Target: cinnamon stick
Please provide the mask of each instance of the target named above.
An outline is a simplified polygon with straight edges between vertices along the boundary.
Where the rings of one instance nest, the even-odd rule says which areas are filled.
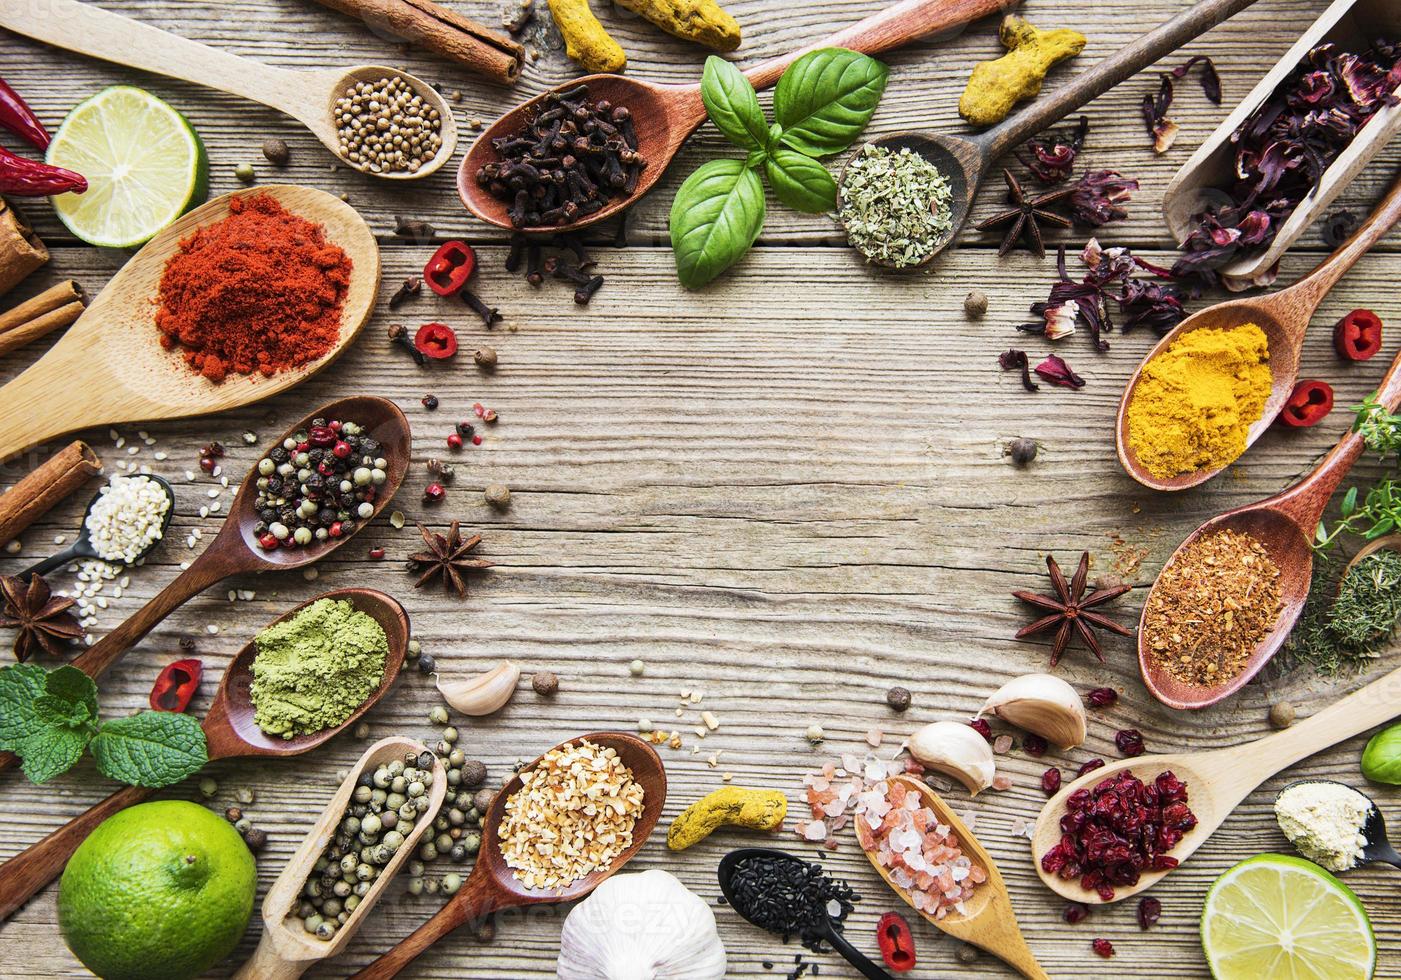
[[[0,356],[43,336],[56,329],[71,325],[85,309],[85,297],[80,286],[74,280],[65,280],[10,310],[0,314]]]
[[[49,258],[48,250],[20,213],[0,197],[0,295],[5,294],[27,276],[47,262]]]
[[[90,447],[81,441],[74,441],[37,468],[0,496],[0,543],[8,542],[54,506],[69,495],[100,470],[101,461]]]
[[[430,0],[318,0],[322,5],[365,21],[373,30],[389,34],[456,61],[471,71],[502,84],[515,83],[524,64],[524,48],[511,39]]]

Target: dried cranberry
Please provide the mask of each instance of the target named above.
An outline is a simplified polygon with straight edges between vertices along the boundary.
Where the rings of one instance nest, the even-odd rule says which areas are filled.
[[[1161,902],[1157,899],[1152,897],[1145,897],[1138,903],[1137,918],[1141,930],[1146,930],[1160,919],[1162,910]]]
[[[1058,768],[1053,766],[1044,771],[1041,777],[1041,785],[1043,790],[1047,796],[1054,796],[1059,791],[1062,781],[1062,776],[1061,772]]]
[[[1104,760],[1100,758],[1094,758],[1081,765],[1077,771],[1077,776],[1083,776],[1104,766],[1105,764]]]
[[[1126,757],[1136,757],[1144,754],[1145,746],[1141,733],[1135,729],[1124,729],[1115,733],[1115,744],[1119,751]]]
[[[968,722],[969,725],[990,743],[994,740],[990,724],[986,719],[978,718]]]
[[[1062,917],[1064,921],[1070,924],[1077,924],[1087,918],[1090,911],[1088,906],[1083,903],[1077,902],[1070,902],[1065,907],[1062,913]]]
[[[436,359],[445,359],[451,357],[457,352],[458,344],[455,332],[446,324],[434,322],[425,324],[417,330],[414,340],[414,347],[429,358]]]
[[[1118,701],[1118,694],[1113,688],[1102,687],[1091,690],[1087,697],[1089,704],[1096,708],[1105,708],[1113,706]]]
[[[1023,746],[1026,752],[1033,757],[1040,757],[1045,754],[1049,747],[1047,740],[1042,736],[1034,734],[1028,734],[1024,739]]]
[[[1103,958],[1111,958],[1116,954],[1113,945],[1108,939],[1102,938],[1097,938],[1092,941],[1092,948],[1095,954]]]

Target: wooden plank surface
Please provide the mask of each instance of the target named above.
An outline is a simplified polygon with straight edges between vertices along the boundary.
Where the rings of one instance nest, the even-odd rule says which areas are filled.
[[[348,392],[384,393],[406,409],[415,428],[415,467],[395,506],[438,527],[457,517],[484,534],[483,554],[497,563],[463,602],[414,589],[399,565],[414,535],[379,524],[307,582],[299,575],[239,578],[188,603],[102,681],[108,714],[136,709],[182,635],[195,635],[213,687],[224,658],[288,606],[329,587],[374,582],[404,600],[418,636],[446,674],[465,675],[503,656],[560,674],[561,692],[549,702],[524,689],[498,718],[458,722],[467,747],[500,781],[513,763],[579,731],[652,722],[684,731],[686,748],[662,751],[672,785],[665,821],[732,772],[735,784],[783,788],[798,814],[802,773],[841,752],[862,751],[871,726],[887,732],[886,752],[923,722],[968,717],[1000,681],[1046,665],[1047,646],[1010,640],[1027,615],[1008,591],[1044,587],[1044,554],[1071,561],[1082,548],[1136,585],[1118,613],[1133,619],[1157,568],[1188,530],[1213,513],[1269,494],[1300,477],[1346,428],[1343,411],[1312,431],[1267,434],[1229,474],[1190,494],[1158,497],[1126,479],[1112,457],[1112,420],[1122,386],[1153,336],[1113,334],[1109,354],[1095,354],[1082,333],[1055,346],[1090,383],[1083,391],[1026,393],[995,365],[1030,303],[1044,297],[1054,266],[1019,254],[1002,261],[976,235],[921,276],[874,275],[836,242],[831,221],[772,209],[765,243],[717,287],[695,295],[678,288],[663,236],[665,211],[682,174],[721,147],[707,134],[636,214],[634,248],[598,253],[608,284],[585,310],[553,283],[538,291],[501,271],[502,248],[483,248],[480,290],[508,319],[490,335],[453,305],[426,300],[391,315],[384,308],[336,368],[269,402],[208,420],[143,426],[157,442],[131,457],[177,478],[177,514],[170,538],[102,615],[100,633],[133,612],[177,573],[193,528],[210,540],[220,516],[198,517],[212,481],[182,479],[210,437],[230,447],[224,469],[235,481],[256,455],[240,434],[268,437],[315,405]],[[1300,773],[1358,781],[1356,738],[1264,784],[1191,861],[1154,890],[1165,906],[1161,925],[1140,935],[1129,902],[1071,928],[1034,874],[1020,828],[1039,811],[1041,762],[1016,753],[999,760],[1015,785],[970,804],[962,790],[947,793],[999,860],[1033,950],[1054,977],[1100,975],[1090,938],[1115,941],[1114,976],[1205,977],[1195,925],[1205,890],[1219,872],[1252,853],[1288,849],[1268,810],[1274,790]],[[209,142],[216,193],[235,188],[230,171],[271,134],[293,143],[294,165],[280,178],[346,192],[386,240],[396,213],[430,218],[443,233],[488,237],[460,211],[447,174],[401,189],[330,169],[327,156],[287,120],[234,99],[0,38],[4,75],[52,120],[105,83],[133,80],[175,101]],[[1055,760],[1069,767],[1112,748],[1115,728],[1139,727],[1151,750],[1236,744],[1265,734],[1267,705],[1287,698],[1305,715],[1357,683],[1270,676],[1225,705],[1194,715],[1173,714],[1144,695],[1129,642],[1111,637],[1105,667],[1076,650],[1059,670],[1080,689],[1110,683],[1124,693],[1119,707],[1094,717],[1087,747]],[[250,0],[237,7],[128,1],[112,8],[286,67],[392,60],[399,52],[358,25],[298,0]],[[1145,180],[1132,221],[1103,235],[1106,243],[1143,243],[1147,259],[1171,261],[1155,208],[1169,175],[1221,116],[1189,81],[1178,90],[1179,146],[1153,159],[1135,109],[1147,76],[1098,101],[1087,160]],[[214,764],[221,809],[241,786],[257,792],[247,810],[271,838],[259,862],[262,887],[273,879],[364,744],[344,736],[302,761]],[[901,53],[874,129],[955,123],[953,104],[971,63],[993,48],[991,24]],[[1332,352],[1326,326],[1361,304],[1401,324],[1395,237],[1344,281],[1316,319],[1301,374],[1334,382],[1340,406],[1355,404],[1383,374],[1383,360],[1343,367]],[[490,946],[456,935],[416,964],[407,977],[516,978],[553,976],[560,913],[505,916]],[[1230,98],[1241,96],[1323,3],[1264,0],[1191,48],[1216,57]],[[10,772],[0,858],[7,858],[93,803],[109,788],[87,763],[40,790]],[[794,8],[777,0],[729,3],[746,28],[746,64],[878,8],[879,3],[836,0]],[[52,887],[0,929],[0,974],[30,977],[83,975],[58,936]],[[467,348],[488,342],[500,352],[501,368],[489,377],[464,364],[423,372],[386,343],[385,325],[452,321]],[[1037,23],[1080,26],[1100,55],[1181,5],[1151,0],[1129,12],[1032,0],[1025,10]],[[436,900],[408,898],[399,882],[344,956],[308,975],[345,977],[423,921]],[[482,446],[462,453],[447,502],[432,510],[419,502],[427,457],[447,455],[442,439],[477,400],[501,412]],[[476,86],[440,62],[414,55],[403,63],[464,92],[462,119],[491,114],[570,71],[543,41],[542,55],[516,93]],[[30,207],[56,256],[14,299],[70,275],[95,291],[125,257],[67,244],[43,207]],[[638,73],[676,82],[695,77],[701,57],[648,27],[610,15]],[[1383,952],[1378,976],[1401,977],[1401,902],[1387,868],[1348,875],[1372,916]],[[439,700],[428,677],[412,672],[370,717],[372,733],[436,738],[426,713]],[[720,908],[717,913],[735,977],[777,977],[794,952]],[[653,840],[636,867],[665,867],[712,901],[717,857],[754,836],[723,833],[678,857]],[[865,895],[848,933],[869,952],[875,917],[895,906],[850,839],[827,860]],[[920,924],[921,976],[1009,976],[991,957],[959,965],[953,943]],[[82,493],[25,534],[22,556],[0,556],[0,570],[13,571],[77,527]],[[679,691],[699,690],[722,724],[691,754],[699,708],[674,717]],[[385,242],[385,292],[423,263],[424,247]],[[1347,202],[1365,211],[1401,158],[1393,148],[1360,181]],[[1041,441],[1039,460],[1019,471],[1002,454],[1015,435]],[[965,320],[961,298],[975,286],[993,297],[985,320]],[[914,707],[897,717],[884,704],[884,690],[898,682],[914,691]],[[513,507],[498,515],[479,496],[491,481],[511,486]],[[0,381],[9,380],[40,354],[39,345],[0,359]],[[1286,262],[1286,280],[1317,261],[1314,236]],[[838,959],[825,956],[820,976],[855,976]],[[122,456],[99,430],[89,435],[110,463]],[[14,483],[33,459],[0,469],[0,486]],[[494,21],[493,4],[460,3],[465,13]],[[829,740],[814,750],[802,733],[821,723]],[[253,949],[256,924],[222,974]],[[1369,788],[1394,813],[1401,793]],[[254,590],[252,601],[229,603],[228,588]],[[389,552],[383,567],[363,557],[376,544]],[[443,406],[430,415],[418,403],[431,390]]]

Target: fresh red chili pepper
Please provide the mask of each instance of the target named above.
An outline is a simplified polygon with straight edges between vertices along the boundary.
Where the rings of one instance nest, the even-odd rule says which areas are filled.
[[[189,658],[170,663],[159,674],[152,689],[149,700],[152,708],[158,711],[183,712],[188,706],[198,688],[202,673],[202,661],[197,658]]]
[[[915,967],[916,957],[912,933],[906,920],[897,912],[887,912],[880,918],[877,928],[877,938],[879,947],[886,966],[894,972],[907,972]]]
[[[447,297],[454,295],[464,286],[474,271],[476,262],[474,251],[464,242],[452,240],[440,246],[424,267],[423,279],[436,294]]]
[[[415,348],[428,357],[434,359],[445,359],[451,357],[457,352],[458,344],[455,332],[447,324],[431,322],[420,327],[415,335],[414,344]]]
[[[1297,428],[1310,427],[1318,423],[1331,412],[1334,400],[1333,388],[1325,382],[1314,380],[1304,380],[1297,384],[1280,412],[1279,419],[1284,425]]]
[[[1364,309],[1355,309],[1339,320],[1334,331],[1334,342],[1336,350],[1342,358],[1352,361],[1363,361],[1371,358],[1380,351],[1382,344],[1382,321],[1374,312]]]
[[[88,185],[84,177],[72,171],[24,158],[0,147],[0,193],[23,197],[38,197],[55,195],[67,192],[83,193]]]
[[[42,123],[27,104],[4,80],[0,78],[0,125],[25,139],[40,150],[46,150],[51,140],[50,135]]]

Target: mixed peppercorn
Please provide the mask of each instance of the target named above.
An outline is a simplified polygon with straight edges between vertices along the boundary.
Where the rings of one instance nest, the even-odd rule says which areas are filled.
[[[284,440],[258,462],[257,495],[254,506],[259,520],[253,529],[263,549],[302,547],[347,535],[374,514],[376,497],[387,476],[388,461],[381,455],[383,446],[354,422],[316,418],[306,430]]]

